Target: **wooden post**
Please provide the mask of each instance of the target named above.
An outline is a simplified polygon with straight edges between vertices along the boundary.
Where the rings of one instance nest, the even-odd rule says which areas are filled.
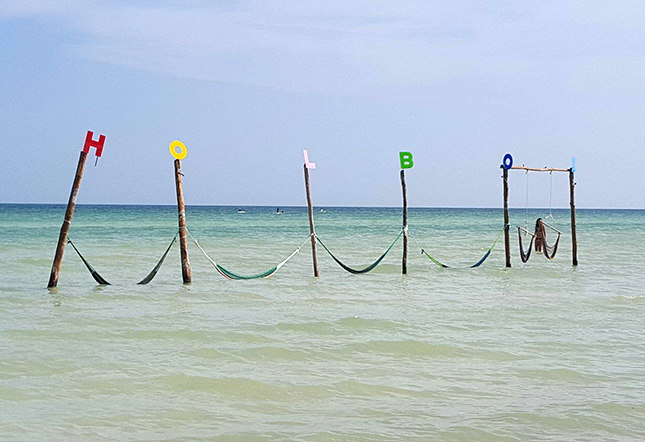
[[[574,193],[575,184],[574,179],[574,172],[572,167],[569,171],[570,195],[570,201],[571,223],[572,247],[572,262],[573,266],[578,266],[577,245],[576,216]]]
[[[508,197],[509,193],[508,182],[508,170],[502,166],[503,172],[503,187],[504,209],[504,225],[505,247],[505,251],[506,267],[511,268],[510,238],[510,220],[508,204]]]
[[[403,198],[403,232],[404,230],[403,239],[403,244],[402,267],[402,274],[407,274],[407,267],[408,245],[408,214],[407,193],[407,189],[405,179],[405,173],[402,169],[400,174]]]
[[[52,288],[57,286],[63,255],[68,238],[68,234],[74,212],[79,189],[83,174],[88,153],[84,151],[81,151],[75,177],[69,199],[63,224],[60,231],[59,238],[47,288]]]
[[[180,248],[182,271],[182,275],[184,284],[190,284],[192,279],[192,273],[188,253],[185,205],[184,201],[182,179],[181,166],[181,162],[179,159],[175,159],[174,163],[178,211],[179,232],[180,242]]]
[[[317,254],[316,241],[314,219],[313,208],[310,190],[309,175],[307,164],[304,164],[304,172],[306,193],[308,208],[309,223],[310,227],[311,239],[314,277],[319,277]]]

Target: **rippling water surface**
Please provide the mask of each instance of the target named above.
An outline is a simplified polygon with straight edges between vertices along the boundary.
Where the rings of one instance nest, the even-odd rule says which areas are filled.
[[[312,278],[310,249],[306,247],[269,280],[229,281],[220,276],[194,245],[190,248],[194,283],[182,286],[178,247],[173,249],[156,279],[147,286],[136,285],[153,267],[176,231],[176,209],[170,207],[78,206],[70,236],[89,261],[113,286],[97,286],[71,248],[67,248],[58,290],[47,291],[46,286],[64,206],[0,206],[0,441],[46,440],[383,441],[406,440],[486,441],[491,440],[645,440],[645,211],[578,211],[580,267],[572,269],[568,211],[553,212],[563,236],[557,258],[552,262],[537,254],[524,266],[519,262],[516,233],[512,235],[513,269],[504,269],[503,241],[483,266],[474,270],[438,269],[410,242],[409,275],[400,275],[400,242],[373,273],[357,276],[346,273],[319,249],[321,278]],[[272,208],[249,207],[243,215],[228,207],[188,207],[189,229],[217,262],[241,274],[265,271],[289,255],[309,235],[305,208],[288,208],[278,217]],[[501,210],[411,209],[409,230],[434,256],[450,265],[463,266],[476,262],[492,243],[502,226]],[[393,209],[329,208],[316,216],[318,234],[341,259],[356,267],[368,264],[384,251],[400,231],[400,211]],[[525,223],[524,210],[512,214],[514,223]],[[534,210],[527,215],[530,221],[549,212]]]

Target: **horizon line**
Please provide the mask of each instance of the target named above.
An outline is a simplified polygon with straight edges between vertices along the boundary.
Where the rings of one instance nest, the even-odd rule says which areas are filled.
[[[264,204],[260,205],[241,205],[219,204],[186,204],[186,207],[216,207],[247,208],[251,207],[266,208],[280,207],[287,208],[307,208],[307,205],[285,205],[281,206]],[[176,204],[145,204],[123,203],[80,203],[75,206],[111,206],[152,207],[176,207]],[[462,206],[408,206],[409,209],[496,209],[502,210],[504,207]],[[365,209],[369,208],[378,209],[401,209],[401,206],[360,206],[338,205],[314,205],[313,207],[324,208],[322,207],[335,208],[361,208]],[[47,206],[66,206],[67,203],[24,203],[0,202],[0,206],[7,205],[25,206],[30,205],[34,206],[38,205]],[[614,208],[598,207],[582,207],[576,206],[576,210],[624,210],[643,211],[645,208],[622,208],[618,207]],[[549,208],[548,207],[527,207],[531,210],[548,210]],[[557,207],[550,210],[571,210],[567,207]],[[526,207],[513,207],[509,210],[526,210]]]

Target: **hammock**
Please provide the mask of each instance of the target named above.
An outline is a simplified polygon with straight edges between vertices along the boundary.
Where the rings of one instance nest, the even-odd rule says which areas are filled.
[[[147,276],[137,284],[141,285],[145,285],[152,281],[160,269],[167,255],[172,247],[176,241],[179,232],[177,232],[170,244],[166,250],[157,264]]]
[[[482,265],[490,255],[493,250],[501,237],[504,231],[503,229],[495,240],[492,245],[482,257],[481,259],[474,264],[467,267],[468,268],[476,268]],[[434,258],[421,246],[417,240],[413,237],[414,240],[417,244],[421,250],[421,253],[431,260],[434,263],[440,267],[445,268],[454,268],[444,264]]]
[[[525,252],[523,248],[522,241],[521,227],[518,226],[518,235],[520,252],[520,256],[523,263],[525,263],[529,260],[533,246],[535,236],[532,234],[530,243],[528,248],[528,252]],[[529,234],[531,233],[527,231]]]
[[[531,241],[528,248],[528,252],[523,249],[521,230],[523,230],[518,226],[518,235],[520,252],[520,256],[523,263],[525,263],[529,260],[534,243],[535,235],[527,231],[527,233],[532,235]],[[543,240],[542,245],[542,251],[546,258],[550,260],[554,259],[558,250],[561,234],[558,230],[558,235],[555,243],[553,246],[549,246],[546,242],[546,239]],[[537,252],[537,245],[536,250]]]
[[[188,233],[196,245],[219,273],[226,278],[230,280],[242,280],[265,279],[272,276],[294,256],[295,256],[309,239],[311,235],[290,255],[284,260],[277,265],[266,271],[265,272],[253,275],[240,275],[229,270],[216,263],[206,252],[189,231]]]
[[[110,285],[110,283],[101,276],[89,263],[82,255],[71,240],[68,237],[68,242],[74,249],[85,265],[90,272],[92,276],[97,283],[101,285]]]
[[[226,269],[220,265],[216,265],[216,268],[220,274],[230,280],[241,280],[264,279],[270,277],[278,271],[278,267],[276,266],[263,273],[258,274],[254,275],[240,275]]]
[[[549,260],[553,260],[557,252],[558,248],[559,242],[561,235],[559,232],[555,243],[553,246],[548,246],[546,242],[546,239],[543,243],[543,250],[544,254]]]
[[[361,274],[368,273],[380,264],[381,262],[390,251],[402,235],[404,230],[402,230],[387,250],[373,263],[362,269],[354,269],[346,265],[339,260],[325,245],[316,234],[316,237],[322,246],[329,254],[335,262],[339,264],[342,268],[350,273],[355,274]]]

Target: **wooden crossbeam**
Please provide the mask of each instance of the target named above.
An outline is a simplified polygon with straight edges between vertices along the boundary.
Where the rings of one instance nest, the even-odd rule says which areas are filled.
[[[510,169],[515,170],[535,171],[538,172],[570,172],[570,169],[554,168],[550,168],[546,167],[542,168],[534,168],[523,166],[514,166]]]

